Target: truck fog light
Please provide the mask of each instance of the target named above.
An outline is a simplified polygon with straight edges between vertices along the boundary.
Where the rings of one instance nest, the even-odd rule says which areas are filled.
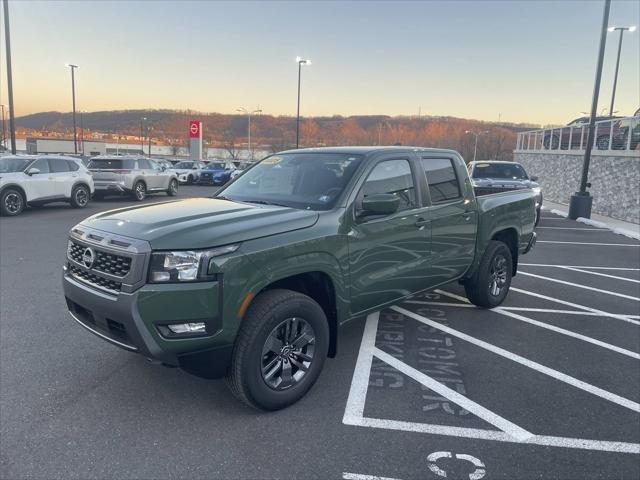
[[[170,273],[165,271],[154,271],[151,276],[151,280],[154,282],[164,282],[170,280]]]
[[[197,333],[205,333],[205,322],[197,322],[195,323],[191,323],[177,324],[167,325],[168,329],[174,334]]]

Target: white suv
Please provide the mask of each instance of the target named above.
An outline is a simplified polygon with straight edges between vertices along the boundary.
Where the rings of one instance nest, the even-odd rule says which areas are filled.
[[[73,208],[82,208],[87,205],[94,191],[94,183],[91,174],[78,158],[59,156],[19,155],[0,157],[0,213],[4,216],[12,216],[19,215],[27,205],[36,206],[52,202],[69,202]]]

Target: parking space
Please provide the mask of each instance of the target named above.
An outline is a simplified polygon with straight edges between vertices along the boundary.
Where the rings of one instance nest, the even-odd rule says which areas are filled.
[[[328,361],[318,383],[304,399],[286,410],[267,414],[255,412],[236,402],[221,381],[205,381],[175,369],[162,368],[94,338],[69,320],[61,294],[60,273],[68,229],[83,218],[98,211],[133,204],[127,200],[93,202],[87,210],[74,210],[65,205],[30,209],[21,217],[0,219],[0,464],[3,478],[64,478],[72,471],[76,478],[255,478],[433,479],[636,478],[640,477],[640,242],[544,213],[538,232],[540,243],[523,259],[505,304],[491,311],[477,309],[467,302],[462,289],[457,283],[413,298],[344,327],[340,338],[338,358]],[[210,195],[213,188],[183,186],[180,197]],[[159,194],[146,202],[166,201]]]

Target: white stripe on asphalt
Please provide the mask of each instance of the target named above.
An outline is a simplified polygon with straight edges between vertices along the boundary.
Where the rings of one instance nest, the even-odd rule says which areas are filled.
[[[465,297],[452,293],[444,291],[439,289],[435,289],[434,292],[435,293],[441,294],[460,301],[464,303],[470,303],[470,301]]]
[[[622,314],[615,314],[589,307],[544,295],[514,287],[510,287],[510,291],[513,291],[527,295],[547,300],[557,303],[591,312],[602,314],[604,316],[617,319],[638,325],[640,325],[640,321],[634,319],[629,316]]]
[[[367,316],[360,348],[353,376],[343,419],[343,423],[349,424],[355,418],[360,418],[363,416],[365,403],[373,357],[373,352],[375,348],[375,341],[380,312],[375,312]]]
[[[519,266],[549,267],[558,268],[574,268],[598,270],[607,270],[630,271],[640,271],[640,268],[618,267],[589,266],[579,265],[568,265],[548,264],[526,263],[519,263]]]
[[[620,396],[543,365],[501,348],[434,321],[410,311],[396,306],[390,308],[397,312],[456,337],[466,341],[498,355],[508,359],[589,393],[631,410],[640,414],[640,404]]]
[[[457,307],[476,308],[474,305],[468,304],[451,303],[439,302],[431,302],[415,300],[407,300],[402,303],[418,304],[421,305],[447,306],[450,307]]]
[[[533,436],[533,434],[485,408],[473,401],[432,378],[427,375],[400,361],[391,355],[375,347],[372,353],[381,360],[402,373],[453,402],[468,411],[496,427],[519,441],[523,441]]]
[[[531,312],[550,313],[554,313],[566,315],[596,316],[601,317],[608,317],[610,314],[584,311],[551,309],[541,308],[515,307],[509,306],[501,306],[502,309],[510,311],[524,311]],[[630,315],[624,314],[625,317],[639,319],[640,315]],[[466,307],[469,305],[458,305],[461,306]]]
[[[342,478],[346,480],[398,480],[400,479],[390,477],[386,477],[373,475],[361,474],[347,472],[343,472]]]
[[[609,243],[604,243],[582,242],[556,241],[544,240],[537,240],[536,244],[537,243],[563,244],[580,245],[606,246],[632,247],[640,247],[640,244],[631,244]]]
[[[636,283],[640,283],[640,280],[630,279],[628,278],[611,275],[598,272],[594,272],[573,267],[564,267],[561,269],[567,270],[589,274],[624,281]]]
[[[544,280],[559,283],[565,285],[571,286],[596,292],[619,297],[627,299],[636,301],[640,301],[639,297],[632,296],[611,291],[588,286],[566,281],[553,278],[530,273],[521,271],[517,272],[522,275],[533,277]]]
[[[535,228],[538,229],[545,229],[566,230],[571,230],[592,231],[598,231],[605,232],[609,231],[607,229],[599,228],[590,228],[568,227],[546,227],[542,226],[541,228],[540,226]]]
[[[512,312],[507,310],[502,307],[492,308],[491,310],[500,314],[549,330],[590,343],[629,357],[640,360],[640,354],[620,347],[615,346],[587,336],[549,324],[532,319]]]

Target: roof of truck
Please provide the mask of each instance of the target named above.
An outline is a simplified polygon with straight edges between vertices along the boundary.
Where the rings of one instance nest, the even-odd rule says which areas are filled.
[[[356,154],[365,155],[373,153],[386,152],[423,152],[446,153],[453,153],[458,154],[456,151],[448,149],[429,148],[410,146],[336,146],[334,147],[328,147],[306,148],[288,150],[278,153],[325,153],[348,154]]]

